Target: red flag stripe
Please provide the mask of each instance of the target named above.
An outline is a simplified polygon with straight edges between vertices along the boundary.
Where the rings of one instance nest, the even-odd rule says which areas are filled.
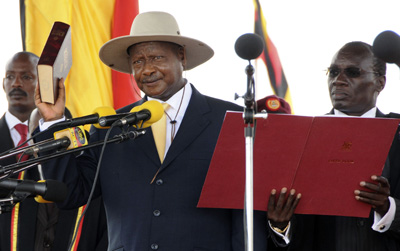
[[[113,96],[114,108],[117,109],[127,105],[135,101],[140,99],[140,93],[135,82],[131,80],[129,75],[124,73],[119,72],[112,70],[112,78]],[[129,35],[131,25],[133,20],[139,12],[138,0],[115,0],[113,27],[112,28],[112,38],[125,35]]]

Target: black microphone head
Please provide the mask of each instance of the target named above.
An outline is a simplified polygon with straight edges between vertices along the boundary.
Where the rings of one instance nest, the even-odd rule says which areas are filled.
[[[64,201],[67,196],[68,192],[67,186],[63,183],[59,181],[53,180],[47,180],[45,181],[46,185],[46,191],[44,195],[42,196],[44,200],[55,202],[60,202]]]
[[[259,35],[252,33],[247,33],[245,34],[240,36],[236,41],[235,46],[235,50],[238,56],[242,58],[243,59],[250,60],[258,58],[261,54],[264,48],[264,43],[263,39]]]
[[[388,30],[381,32],[375,39],[372,46],[373,51],[376,56],[377,57],[388,63],[395,63],[400,66],[400,36],[396,33],[392,31]]]

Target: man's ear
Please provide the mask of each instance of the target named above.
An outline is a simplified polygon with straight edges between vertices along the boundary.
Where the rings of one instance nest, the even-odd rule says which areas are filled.
[[[3,89],[5,92],[5,78],[3,78]]]
[[[180,47],[179,50],[179,54],[183,69],[184,71],[186,68],[186,51],[184,47]]]
[[[377,91],[379,93],[384,89],[386,82],[386,76],[379,76],[378,80]]]

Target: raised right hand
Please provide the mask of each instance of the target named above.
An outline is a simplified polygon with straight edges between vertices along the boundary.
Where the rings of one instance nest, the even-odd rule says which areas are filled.
[[[38,109],[40,114],[44,120],[45,122],[60,119],[63,117],[65,108],[65,92],[64,79],[60,79],[58,85],[58,97],[55,103],[55,104],[46,103],[41,101],[39,85],[36,86],[35,95],[35,104]]]

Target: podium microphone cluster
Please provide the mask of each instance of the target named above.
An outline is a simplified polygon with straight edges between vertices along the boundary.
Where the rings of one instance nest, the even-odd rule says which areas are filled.
[[[105,106],[96,108],[93,114],[60,122],[50,126],[50,128],[65,127],[75,127],[87,124],[93,124],[96,128],[103,129],[109,128],[114,123],[115,126],[132,125],[142,122],[142,128],[146,128],[157,121],[162,117],[164,111],[162,105],[158,101],[152,100],[142,103],[144,104],[134,107],[129,113],[121,113],[117,114],[113,108]],[[66,144],[68,142],[63,142]]]
[[[90,115],[86,117],[91,116],[90,120],[96,122],[95,126],[101,128],[106,128],[113,124],[117,126],[130,125],[136,126],[135,124],[141,123],[140,128],[145,128],[158,121],[162,117],[164,110],[160,102],[152,100],[135,107],[128,113],[117,114],[106,116],[101,116],[98,120],[93,119],[101,113],[95,113],[98,115]],[[54,139],[47,142],[40,142],[25,149],[23,153],[26,155],[32,155],[37,153],[41,153],[53,151],[59,151],[68,150],[88,145],[88,141],[86,132],[82,126],[75,126],[77,127],[68,128],[54,132]],[[68,120],[64,125],[72,123],[80,123],[84,120]]]
[[[100,117],[116,114],[115,110],[111,107],[107,106],[103,106],[95,109],[93,114],[81,117],[69,119],[65,121],[60,122],[50,126],[50,128],[65,127],[74,127],[89,124],[95,124],[93,125],[98,126],[97,124]]]
[[[155,100],[151,100],[142,104],[131,109],[130,113],[122,113],[103,117],[99,118],[98,124],[102,127],[108,127],[111,125],[117,126],[130,125],[134,125],[142,122],[141,128],[145,128],[156,122],[161,119],[164,112],[163,105],[162,107],[161,103]]]

